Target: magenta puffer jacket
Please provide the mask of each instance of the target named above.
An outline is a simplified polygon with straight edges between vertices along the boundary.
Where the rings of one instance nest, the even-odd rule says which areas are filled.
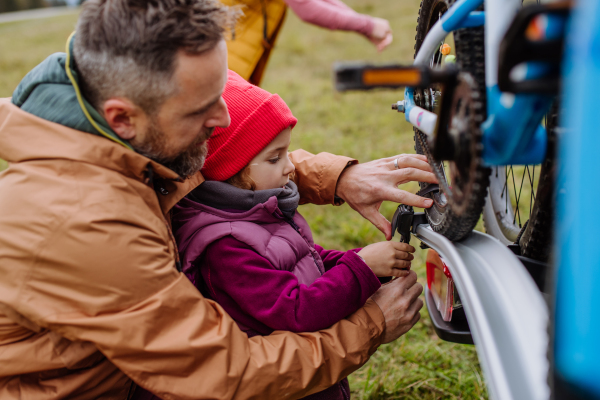
[[[194,261],[199,258],[210,244],[222,238],[230,236],[248,245],[278,269],[292,272],[301,284],[310,285],[325,272],[322,260],[315,248],[311,232],[306,221],[297,211],[292,219],[286,219],[279,209],[276,197],[272,197],[265,203],[259,204],[247,211],[220,210],[184,198],[179,204],[173,221],[175,234],[182,260],[183,271],[196,284],[198,269],[193,266]]]
[[[184,274],[208,297],[217,301],[249,336],[270,334],[273,330],[286,330],[298,332],[325,329],[362,307],[366,301],[380,286],[379,280],[354,251],[325,250],[314,243],[308,223],[297,211],[292,218],[285,217],[279,208],[277,198],[271,196],[266,202],[258,204],[248,210],[220,210],[186,198],[179,203],[173,215],[173,229],[180,253]],[[351,398],[348,383],[345,379],[333,387],[306,398],[343,400]]]

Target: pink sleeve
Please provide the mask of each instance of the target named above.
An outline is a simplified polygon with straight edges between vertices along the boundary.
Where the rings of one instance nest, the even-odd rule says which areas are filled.
[[[368,37],[372,32],[374,23],[370,16],[358,13],[339,0],[284,0],[287,4],[303,21],[325,28],[336,30],[354,31],[362,34]]]

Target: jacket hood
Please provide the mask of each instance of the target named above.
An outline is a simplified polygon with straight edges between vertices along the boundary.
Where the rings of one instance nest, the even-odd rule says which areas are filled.
[[[275,214],[279,211],[276,197],[272,197],[265,202],[257,205],[246,211],[241,212],[222,210],[202,204],[185,197],[173,208],[172,221],[173,231],[180,253],[186,255],[182,261],[184,273],[189,269],[193,260],[203,252],[205,247],[211,242],[207,235],[198,235],[198,233],[204,231],[207,227],[211,227],[211,233],[217,233],[216,225],[221,225],[225,222],[242,222],[254,224],[271,224],[283,222]],[[227,229],[216,237],[228,235],[230,233]],[[188,256],[192,258],[186,260]]]
[[[26,75],[17,87],[12,96],[12,103],[23,110],[43,119],[60,124],[73,129],[105,137],[133,151],[133,149],[129,143],[121,138],[111,129],[106,121],[82,95],[80,89],[80,82],[72,54],[75,35],[73,33],[67,42],[66,53],[56,53],[50,56]]]
[[[226,236],[230,236],[251,247],[259,254],[266,258],[275,268],[290,271],[298,277],[300,283],[309,285],[324,272],[324,267],[319,255],[314,248],[314,243],[309,225],[300,214],[296,213],[292,220],[285,221],[279,208],[277,198],[273,196],[263,203],[258,204],[247,211],[233,210],[221,210],[184,198],[175,206],[172,221],[173,231],[181,257],[182,270],[195,285],[199,280],[198,271],[194,266],[210,244]]]

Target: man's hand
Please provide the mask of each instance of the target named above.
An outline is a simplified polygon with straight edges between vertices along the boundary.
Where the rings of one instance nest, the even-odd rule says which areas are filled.
[[[393,341],[410,330],[420,318],[419,312],[423,305],[423,301],[417,297],[422,293],[423,289],[421,284],[417,283],[417,276],[414,271],[410,271],[408,276],[398,278],[382,286],[372,297],[382,311],[385,319],[386,326],[382,343],[388,343]]]
[[[378,211],[383,201],[390,201],[418,207],[429,208],[433,204],[433,200],[424,198],[400,189],[397,186],[412,181],[438,183],[425,156],[413,154],[405,154],[347,167],[341,174],[336,187],[336,195],[346,201],[351,207],[376,226],[385,236],[388,241],[392,238],[391,223]],[[395,168],[394,162],[398,158],[398,169]]]

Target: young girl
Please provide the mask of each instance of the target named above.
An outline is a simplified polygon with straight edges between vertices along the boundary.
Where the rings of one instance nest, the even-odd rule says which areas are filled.
[[[359,309],[381,285],[377,277],[407,276],[414,247],[396,242],[381,242],[360,249],[347,251],[325,250],[314,243],[308,223],[297,211],[300,196],[295,183],[288,178],[295,170],[288,157],[291,132],[297,121],[281,98],[248,83],[231,70],[223,96],[229,107],[232,125],[225,129],[216,129],[209,142],[209,152],[202,172],[207,180],[180,202],[173,215],[173,227],[181,254],[184,272],[205,296],[218,302],[249,336],[269,334],[275,330],[299,332],[325,329]],[[349,382],[345,379],[335,386],[307,397],[311,399],[350,399]]]

